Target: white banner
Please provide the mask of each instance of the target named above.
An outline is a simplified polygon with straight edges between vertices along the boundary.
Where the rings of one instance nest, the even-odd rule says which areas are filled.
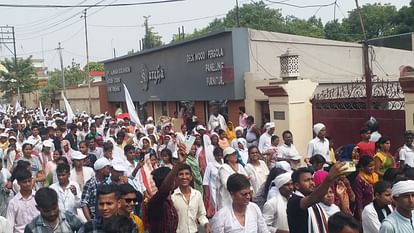
[[[68,101],[64,95],[62,91],[62,97],[64,101],[65,106],[67,114],[67,119],[66,123],[72,123],[75,116],[71,107]]]
[[[125,93],[125,97],[127,106],[127,110],[131,119],[132,122],[136,123],[136,124],[138,128],[142,128],[142,126],[137,113],[131,97],[129,92],[125,84],[123,84]]]

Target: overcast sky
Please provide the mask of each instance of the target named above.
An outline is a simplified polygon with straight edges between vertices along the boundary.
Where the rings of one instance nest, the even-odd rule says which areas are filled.
[[[113,49],[115,48],[117,56],[124,55],[130,50],[139,48],[138,40],[143,37],[144,31],[143,24],[144,16],[151,16],[149,22],[162,37],[164,42],[168,43],[171,39],[173,34],[178,32],[178,27],[184,26],[186,32],[191,32],[196,28],[201,28],[205,26],[216,17],[223,17],[225,13],[234,7],[236,0],[187,0],[180,2],[141,6],[95,8],[88,10],[87,21],[88,25],[89,47],[90,61],[104,60],[113,57]],[[72,60],[83,65],[86,63],[85,46],[84,22],[81,16],[82,8],[57,9],[53,8],[42,9],[36,8],[12,8],[0,7],[0,26],[15,26],[17,43],[17,52],[19,57],[26,57],[32,54],[35,59],[44,57],[46,66],[50,69],[60,66],[57,50],[58,42],[62,42],[64,65],[70,65]],[[283,15],[293,15],[300,18],[308,18],[315,15],[325,22],[333,19],[334,7],[297,9],[293,7],[269,3],[271,8],[281,8]],[[150,0],[40,0],[36,1],[30,0],[0,0],[4,4],[64,4],[68,5],[85,4],[93,4],[104,1],[100,4],[142,2]],[[355,0],[337,0],[339,7],[336,12],[337,18],[343,18],[349,10],[355,8]],[[380,2],[385,3],[392,2],[398,9],[409,4],[410,0],[359,0],[360,4]],[[317,4],[329,4],[336,0],[284,0],[285,2],[298,5]],[[0,59],[11,56],[10,52],[0,43]],[[254,1],[252,0],[239,0],[240,5]]]

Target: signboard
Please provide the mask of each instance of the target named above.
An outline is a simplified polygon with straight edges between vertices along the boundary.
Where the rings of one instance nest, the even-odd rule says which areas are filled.
[[[235,75],[234,63],[233,59],[234,55],[234,39],[232,35],[232,31],[225,31],[212,36],[165,47],[159,49],[119,58],[104,62],[105,66],[107,84],[108,96],[109,101],[114,102],[124,101],[122,83],[126,84],[134,101],[149,101],[153,100],[168,101],[178,101],[187,100],[189,101],[227,99],[244,99],[244,84],[243,75]],[[249,69],[247,61],[238,73],[242,74]],[[246,55],[244,59],[248,61],[248,51],[245,51]],[[243,86],[243,90],[235,86]]]

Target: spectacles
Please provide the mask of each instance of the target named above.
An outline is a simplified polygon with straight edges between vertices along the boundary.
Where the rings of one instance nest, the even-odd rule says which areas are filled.
[[[135,203],[136,201],[136,199],[134,198],[122,198],[124,199],[126,203],[131,203],[131,202]]]

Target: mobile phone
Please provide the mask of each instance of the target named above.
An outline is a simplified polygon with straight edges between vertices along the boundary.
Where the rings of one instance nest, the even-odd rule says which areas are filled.
[[[188,135],[185,137],[184,144],[186,147],[186,154],[189,154],[190,151],[192,146],[194,143],[196,138],[195,137],[191,135]]]
[[[347,165],[345,165],[347,169],[343,172],[345,173],[349,173],[356,172],[356,164],[352,161],[345,161],[345,164]]]

